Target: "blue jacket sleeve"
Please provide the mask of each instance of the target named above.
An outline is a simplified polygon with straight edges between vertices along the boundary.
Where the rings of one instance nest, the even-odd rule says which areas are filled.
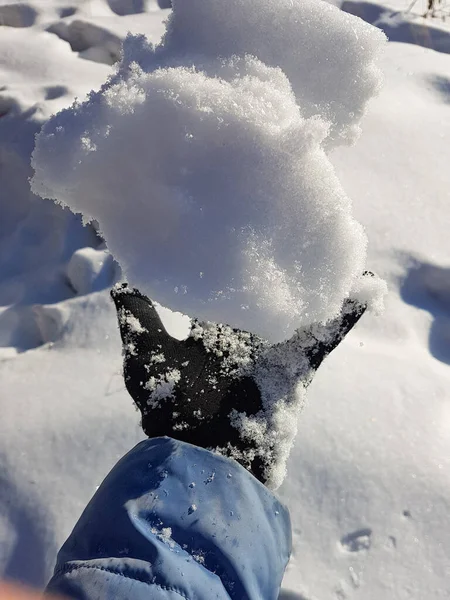
[[[157,438],[143,441],[118,462],[106,478],[86,508],[70,536],[59,552],[54,575],[46,590],[79,600],[214,600],[276,600],[290,552],[291,537],[288,511],[272,493],[236,462],[200,448],[168,438]]]

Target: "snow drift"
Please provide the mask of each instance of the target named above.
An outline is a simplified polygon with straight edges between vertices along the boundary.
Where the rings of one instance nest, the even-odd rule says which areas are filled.
[[[258,4],[231,0],[226,7],[220,1],[176,0],[165,38],[154,48],[141,36],[128,36],[121,64],[99,92],[92,93],[87,101],[60,112],[46,124],[37,139],[33,160],[34,171],[33,190],[83,214],[85,221],[97,220],[107,243],[132,284],[172,309],[250,330],[275,341],[288,337],[298,326],[330,319],[338,313],[344,299],[357,287],[365,263],[366,237],[360,225],[352,217],[350,204],[325,153],[325,148],[354,139],[367,101],[377,90],[381,79],[373,61],[384,36],[369,25],[324,3],[259,0]]]

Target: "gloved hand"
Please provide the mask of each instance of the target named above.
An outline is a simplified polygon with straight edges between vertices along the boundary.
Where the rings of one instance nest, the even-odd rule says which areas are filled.
[[[297,417],[303,403],[304,392],[322,361],[342,340],[363,314],[366,307],[354,300],[345,300],[340,316],[329,322],[297,331],[289,341],[272,345],[253,334],[218,324],[193,320],[189,336],[180,342],[167,333],[151,300],[138,291],[124,284],[115,287],[111,293],[116,306],[123,345],[125,384],[142,415],[142,428],[148,437],[169,436],[205,448],[217,451],[236,459],[262,482],[274,487],[279,484],[283,469],[296,432]]]

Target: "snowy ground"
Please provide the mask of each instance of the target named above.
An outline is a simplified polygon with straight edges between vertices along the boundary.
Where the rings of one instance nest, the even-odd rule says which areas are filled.
[[[281,496],[291,510],[294,533],[294,553],[285,578],[283,600],[418,599],[450,598],[450,271],[448,241],[450,180],[448,145],[450,134],[450,27],[441,21],[420,18],[420,3],[405,17],[399,0],[387,8],[347,1],[348,10],[378,23],[397,41],[389,43],[382,61],[386,81],[381,95],[371,103],[361,138],[355,147],[333,151],[332,161],[369,237],[369,267],[387,279],[390,291],[383,317],[366,316],[338,350],[323,365],[311,388]],[[91,495],[113,463],[141,437],[137,415],[122,384],[120,347],[114,312],[105,289],[119,274],[92,229],[83,229],[76,218],[49,202],[42,201],[28,192],[29,162],[35,132],[48,116],[103,82],[119,50],[120,40],[128,29],[159,39],[167,11],[160,11],[155,1],[121,0],[73,2],[38,0],[28,3],[0,3],[0,171],[0,574],[39,586],[49,578],[56,552]],[[167,315],[175,330],[181,330],[180,319]]]

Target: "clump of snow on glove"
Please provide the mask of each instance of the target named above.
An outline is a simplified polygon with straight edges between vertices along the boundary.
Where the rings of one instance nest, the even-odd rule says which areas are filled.
[[[33,158],[33,190],[97,221],[110,249],[131,282],[160,303],[203,320],[218,321],[252,331],[275,342],[289,337],[298,326],[329,319],[337,314],[344,298],[356,287],[365,262],[367,241],[361,226],[352,218],[350,202],[341,187],[324,150],[355,138],[367,102],[380,86],[380,74],[373,63],[384,35],[360,20],[325,3],[312,0],[260,0],[250,3],[245,0],[175,0],[166,36],[155,49],[141,36],[128,36],[122,61],[113,77],[84,103],[75,105],[51,118],[38,137]],[[367,300],[381,295],[377,287]]]
[[[306,398],[306,390],[315,371],[311,358],[323,347],[331,345],[346,334],[345,315],[353,313],[356,305],[352,302],[346,302],[343,307],[341,317],[324,325],[314,324],[310,328],[297,331],[292,338],[283,343],[262,348],[254,363],[252,374],[260,391],[263,408],[258,414],[249,416],[244,412],[234,411],[230,416],[233,424],[239,431],[243,442],[252,442],[255,447],[248,458],[252,461],[256,457],[261,459],[265,469],[266,485],[273,489],[279,488],[285,478],[287,461],[297,432],[299,415],[303,408]],[[236,448],[230,456],[243,460],[244,456],[238,457]]]
[[[127,335],[123,345],[123,353],[135,356],[137,355],[136,346],[136,337],[148,331],[141,325],[141,324],[137,317],[132,314],[132,312],[122,307],[118,312],[118,318],[121,325],[127,331]],[[123,288],[122,293],[127,293],[127,289]]]
[[[141,325],[139,320],[128,310],[122,308],[118,311],[118,315],[119,323],[123,326],[121,327],[126,327],[130,334],[136,334],[138,335],[148,331]]]
[[[317,343],[317,339],[308,332],[297,334],[289,341],[272,346],[264,340],[245,332],[235,331],[229,327],[209,322],[194,322],[189,336],[201,341],[207,351],[213,353],[221,359],[221,376],[239,379],[249,377],[254,379],[261,394],[262,408],[256,415],[251,415],[232,409],[229,415],[230,422],[239,432],[242,443],[238,446],[228,443],[226,447],[209,448],[218,453],[235,459],[247,468],[251,468],[253,461],[258,458],[263,465],[265,484],[273,489],[280,486],[285,476],[287,459],[297,432],[297,420],[303,406],[306,388],[313,371],[307,353]],[[331,341],[337,332],[332,324],[329,332],[324,333]]]
[[[173,397],[176,384],[181,380],[181,372],[177,369],[169,369],[158,377],[150,376],[148,380],[143,387],[150,392],[150,395],[147,404],[153,408],[157,408],[159,405],[161,400]]]
[[[159,529],[155,526],[150,529],[152,534],[156,536],[159,540],[163,542],[171,548],[175,548],[176,542],[172,538],[172,529],[169,527],[162,527]]]
[[[231,378],[252,377],[256,383],[261,394],[262,408],[257,414],[249,415],[243,410],[232,409],[229,415],[231,425],[238,430],[242,443],[237,446],[230,443],[225,447],[210,448],[215,452],[233,458],[249,469],[256,458],[262,465],[265,483],[274,490],[281,485],[286,475],[286,465],[297,431],[298,417],[304,406],[307,389],[317,368],[316,359],[320,362],[345,336],[349,329],[349,319],[352,323],[365,310],[365,301],[345,300],[339,317],[324,324],[316,323],[307,328],[299,330],[287,341],[271,345],[256,336],[237,331],[212,323],[194,323],[191,335],[196,339],[201,339],[206,349],[220,357],[226,356],[222,374]],[[366,274],[360,289],[367,291],[378,280],[371,274]]]
[[[265,345],[264,341],[257,338],[248,332],[238,330],[234,330],[228,326],[211,322],[200,322],[194,319],[189,336],[197,340],[201,339],[203,345],[207,352],[211,352],[221,359],[220,365],[220,375],[235,377],[242,377],[248,374],[252,367],[255,354],[261,345]]]

